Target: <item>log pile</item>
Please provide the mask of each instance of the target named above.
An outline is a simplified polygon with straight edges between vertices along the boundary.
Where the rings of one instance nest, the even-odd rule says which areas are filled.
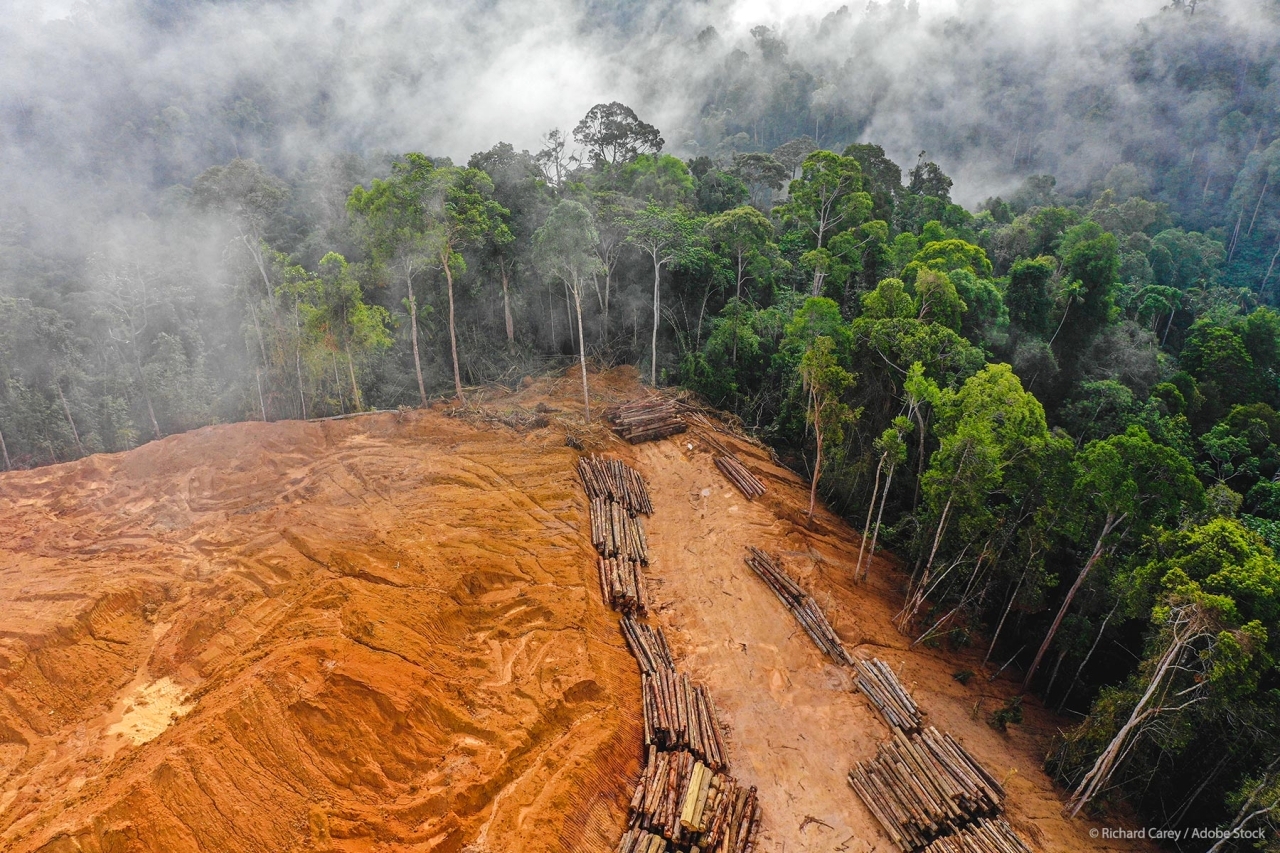
[[[725,770],[724,752],[714,707],[703,685],[692,685],[687,675],[677,675],[674,669],[660,668],[655,673],[642,675],[642,691],[646,746],[654,746],[663,750],[686,750],[716,771]]]
[[[666,840],[661,837],[640,829],[629,829],[624,833],[618,849],[618,853],[665,853],[669,850]]]
[[[590,500],[602,499],[619,503],[631,514],[651,515],[653,510],[646,484],[639,473],[618,459],[598,457],[594,456],[579,458],[578,473]]]
[[[765,488],[762,482],[735,457],[731,454],[715,456],[714,461],[719,470],[728,478],[749,501],[765,494]]]
[[[646,611],[643,577],[639,561],[598,557],[598,569],[601,581],[601,590],[604,601],[616,611],[644,615]]]
[[[627,511],[621,503],[597,497],[590,502],[590,519],[592,542],[601,556],[633,560],[648,565],[647,541],[640,519]]]
[[[758,548],[750,547],[746,562],[774,592],[802,626],[820,649],[838,664],[852,665],[853,661],[813,598],[794,582],[785,572],[775,558]]]
[[[653,513],[649,495],[641,475],[619,461],[594,457],[579,459],[578,472],[588,497],[591,539],[599,555],[597,561],[603,598],[608,605],[621,613],[621,631],[641,671],[644,727],[647,761],[630,807],[628,826],[619,843],[618,853],[753,853],[762,817],[754,788],[742,788],[727,772],[727,761],[715,710],[706,688],[677,673],[671,651],[660,629],[643,622],[646,606],[642,566],[647,564],[647,542],[639,516]],[[633,426],[645,423],[643,412],[623,407],[623,422]],[[638,427],[634,435],[646,434]]]
[[[909,734],[919,733],[922,721],[922,715],[915,703],[889,666],[879,659],[873,658],[871,660],[855,659],[856,681],[858,687],[879,710],[890,726]]]
[[[760,811],[755,788],[743,788],[731,777],[704,764],[687,751],[661,752],[650,746],[647,762],[631,803],[631,825],[623,840],[624,845],[633,832],[645,832],[670,842],[678,850],[697,850],[701,853],[749,853],[754,850],[760,823]]]
[[[685,432],[689,428],[679,414],[675,401],[658,398],[623,405],[608,413],[609,419],[613,422],[615,431],[618,435],[633,445]]]
[[[1004,790],[950,735],[941,735],[932,726],[911,737],[895,729],[892,739],[880,745],[875,759],[859,763],[849,774],[850,783],[896,844],[906,853],[920,850],[942,836],[952,835],[981,818],[996,816],[1003,806]]]
[[[629,649],[638,662],[642,675],[653,675],[661,670],[674,670],[674,661],[669,647],[660,629],[635,620],[629,615],[624,615],[621,621],[622,630]]]
[[[1016,834],[1008,823],[1002,818],[981,819],[971,826],[965,828],[955,834],[938,839],[925,848],[924,853],[1031,853],[1030,849]]]

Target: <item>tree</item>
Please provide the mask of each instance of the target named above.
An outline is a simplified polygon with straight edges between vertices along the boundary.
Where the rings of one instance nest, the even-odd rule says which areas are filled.
[[[863,295],[861,299],[862,317],[869,319],[888,319],[917,317],[917,310],[915,300],[907,291],[903,282],[895,278],[889,278],[881,281],[874,290]]]
[[[989,277],[992,272],[992,265],[983,249],[978,246],[959,239],[943,239],[927,243],[906,266],[903,271],[903,280],[912,281],[921,269],[928,269],[937,272],[946,273],[958,270],[967,270],[977,277],[982,278]]]
[[[427,210],[433,190],[432,174],[435,168],[429,158],[419,153],[407,153],[393,163],[391,176],[384,180],[375,179],[368,190],[356,185],[348,198],[348,209],[361,219],[370,254],[379,266],[395,269],[405,283],[406,293],[405,307],[408,315],[413,360],[421,406],[427,406],[427,395],[422,369],[418,335],[419,314],[414,284],[415,277],[431,265],[435,250],[428,236]]]
[[[467,270],[462,251],[487,236],[499,243],[511,240],[505,221],[508,211],[492,199],[493,185],[489,176],[479,169],[450,167],[439,169],[424,155],[411,152],[398,160],[389,179],[373,181],[369,190],[356,186],[348,201],[349,209],[365,219],[371,253],[379,263],[394,265],[406,279],[415,365],[421,401],[425,406],[426,398],[417,339],[417,308],[413,285],[414,276],[430,266],[441,270],[446,278],[450,348],[456,397],[463,396],[457,347],[454,290],[454,276]]]
[[[749,278],[767,275],[780,260],[777,256],[777,248],[770,241],[774,231],[772,223],[754,207],[742,206],[714,216],[706,223],[705,232],[712,245],[728,260],[733,269],[735,282],[735,305],[740,305],[743,293],[743,284]],[[736,362],[736,324],[732,360]]]
[[[771,210],[774,192],[782,187],[784,181],[791,177],[791,170],[768,154],[757,153],[735,154],[731,173],[742,180],[749,188],[752,205],[767,213]]]
[[[903,189],[901,168],[886,156],[883,146],[869,144],[851,144],[844,150],[843,155],[857,161],[860,165],[863,178],[864,188],[871,195],[873,203],[872,216],[877,219],[892,223],[896,199]]]
[[[573,131],[574,140],[586,148],[592,163],[614,165],[630,161],[642,154],[656,154],[662,150],[664,141],[657,128],[640,120],[632,109],[617,101],[606,104],[598,104],[592,107]]]
[[[1069,780],[1075,763],[1084,774],[1073,780],[1068,812],[1074,814],[1116,784],[1115,777],[1126,763],[1139,762],[1140,768],[1129,777],[1146,789],[1156,768],[1171,777],[1188,771],[1203,782],[1187,801],[1189,805],[1217,771],[1205,770],[1205,748],[1216,739],[1224,755],[1217,768],[1234,761],[1241,768],[1261,768],[1273,754],[1275,707],[1266,683],[1273,677],[1280,638],[1267,629],[1280,619],[1280,566],[1263,540],[1233,519],[1218,517],[1200,525],[1172,531],[1160,537],[1154,559],[1133,572],[1128,579],[1128,595],[1139,608],[1149,608],[1148,653],[1129,684],[1103,691],[1086,722],[1067,738],[1058,760],[1060,776]],[[1158,742],[1144,755],[1142,740]],[[1087,751],[1080,757],[1070,755],[1083,745]]]
[[[967,560],[971,560],[971,580],[978,578],[979,570],[993,563],[999,547],[995,540],[1001,520],[1000,504],[1010,471],[1030,465],[1050,440],[1042,405],[1026,390],[1008,365],[993,363],[969,377],[957,391],[927,385],[919,368],[913,369],[914,380],[922,386],[915,395],[931,400],[936,413],[934,430],[940,444],[931,457],[922,483],[932,518],[936,519],[930,546],[919,550],[924,564],[914,573],[906,601],[898,619],[900,628],[906,629],[936,587]],[[951,527],[958,528],[964,544],[949,565],[935,573],[935,564]]]
[[[306,324],[332,352],[343,354],[347,363],[353,402],[356,411],[364,410],[363,398],[356,376],[355,360],[360,356],[389,348],[392,341],[387,329],[390,317],[386,310],[365,301],[359,284],[342,255],[330,251],[320,262],[320,274],[313,292],[314,301],[304,307]]]
[[[1212,659],[1220,634],[1218,614],[1212,602],[1206,603],[1203,596],[1195,596],[1188,600],[1176,600],[1158,610],[1163,616],[1162,633],[1164,637],[1158,658],[1148,663],[1147,684],[1127,719],[1072,792],[1064,811],[1073,818],[1110,783],[1112,776],[1144,726],[1156,716],[1185,710],[1191,705],[1204,699],[1209,680],[1205,664]],[[1180,683],[1178,675],[1192,674],[1191,684]],[[1166,701],[1179,703],[1170,706]]]
[[[454,274],[466,272],[466,263],[461,250],[492,234],[495,242],[509,242],[511,238],[504,220],[509,212],[492,199],[493,183],[485,173],[477,169],[450,168],[436,171],[429,211],[430,235],[439,265],[446,277],[449,312],[449,329],[455,393],[458,398],[463,397],[457,346],[454,289]]]
[[[698,229],[696,222],[678,210],[668,210],[654,204],[650,204],[627,220],[628,233],[627,242],[644,252],[650,258],[653,268],[653,315],[650,382],[656,386],[657,368],[657,341],[660,313],[660,284],[662,267],[669,265],[679,265],[688,258],[693,250]]]
[[[859,555],[854,574],[855,579],[866,580],[876,551],[876,544],[896,468],[907,459],[907,447],[904,438],[914,430],[911,420],[903,416],[894,417],[893,425],[883,431],[874,446],[878,456],[873,488],[859,548]],[[879,494],[880,504],[864,565],[863,557],[867,528],[871,527],[872,514]],[[884,475],[883,493],[880,488],[882,471]]]
[[[840,399],[855,381],[855,376],[839,366],[834,350],[834,342],[829,336],[819,335],[805,353],[800,362],[800,374],[807,400],[807,419],[814,431],[816,452],[811,484],[808,517],[811,522],[815,511],[818,484],[824,462],[824,452],[829,443],[839,444],[843,439],[844,431],[860,414],[853,411]]]
[[[585,420],[590,423],[590,412],[581,303],[581,294],[587,280],[604,271],[604,265],[596,254],[599,238],[590,212],[578,202],[566,199],[555,206],[544,225],[536,231],[533,238],[535,262],[545,274],[559,278],[567,284],[573,295],[577,317],[578,341],[584,404]]]
[[[271,297],[272,285],[268,271],[268,260],[264,248],[269,230],[278,223],[280,213],[288,198],[288,190],[282,181],[266,173],[259,164],[251,160],[237,159],[224,166],[213,166],[196,178],[192,185],[192,199],[198,209],[219,214],[234,232],[236,241],[252,261],[264,284],[264,295]]]
[[[621,191],[630,195],[641,203],[652,203],[667,208],[690,206],[695,197],[696,183],[686,164],[678,158],[668,155],[641,154],[608,175],[612,182]]]
[[[967,310],[967,306],[960,297],[951,279],[947,276],[927,268],[918,273],[915,279],[915,295],[919,305],[919,319],[933,322],[955,331],[959,331],[961,327],[961,317]]]
[[[544,147],[534,156],[534,160],[549,186],[558,188],[562,185],[569,168],[577,162],[575,157],[565,155],[567,143],[562,132],[558,129],[551,129],[543,138]]]
[[[927,152],[921,151],[916,166],[910,170],[907,192],[916,195],[937,198],[945,202],[950,202],[950,190],[953,184],[952,180],[944,174],[938,164],[923,159]]]
[[[508,229],[492,229],[486,236],[482,258],[487,262],[487,270],[491,275],[494,265],[502,288],[504,325],[509,349],[515,345],[515,315],[512,304],[512,290],[516,285],[523,254],[531,243],[532,233],[545,217],[550,199],[544,173],[536,157],[527,151],[516,151],[509,143],[498,143],[487,151],[474,154],[468,161],[468,167],[480,169],[489,175],[494,185],[493,198],[509,212]]]
[[[607,348],[609,332],[611,298],[615,274],[624,249],[627,245],[629,217],[635,214],[638,204],[632,197],[612,190],[606,190],[595,194],[592,200],[593,217],[599,238],[596,251],[600,260],[604,283],[603,292],[597,290],[603,315],[601,328],[602,340]]]
[[[1024,678],[1024,690],[1029,687],[1077,594],[1094,567],[1124,539],[1171,522],[1185,505],[1196,507],[1203,504],[1204,490],[1187,460],[1171,448],[1155,443],[1143,428],[1135,425],[1122,434],[1091,442],[1081,453],[1078,462],[1080,473],[1076,486],[1079,504],[1091,513],[1096,534],[1088,557],[1068,590]]]
[[[814,236],[817,250],[823,249],[827,240],[840,230],[860,224],[865,220],[872,207],[871,195],[861,191],[861,170],[856,160],[827,151],[819,150],[804,159],[801,177],[790,184],[790,201],[782,209],[783,220],[792,223]],[[815,297],[821,294],[823,270],[815,265],[812,293]]]
[[[1113,234],[1103,232],[1095,223],[1087,222],[1069,229],[1062,239],[1063,281],[1074,283],[1065,288],[1069,301],[1053,340],[1061,342],[1055,349],[1061,363],[1074,367],[1092,340],[1112,318],[1115,309],[1114,294],[1119,268],[1118,242]],[[1069,311],[1073,303],[1080,305],[1076,311]]]

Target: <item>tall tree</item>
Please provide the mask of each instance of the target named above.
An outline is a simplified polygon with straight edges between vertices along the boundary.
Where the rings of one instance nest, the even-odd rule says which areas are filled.
[[[504,220],[509,212],[492,199],[493,185],[487,174],[477,168],[436,168],[429,158],[413,152],[399,159],[388,180],[375,180],[369,190],[356,186],[348,202],[352,211],[365,217],[370,227],[371,249],[378,260],[395,265],[405,277],[408,293],[412,340],[421,401],[425,404],[426,397],[417,342],[417,310],[412,278],[426,267],[440,269],[445,276],[449,311],[448,318],[455,396],[462,397],[462,384],[457,350],[455,276],[467,271],[462,251],[489,236],[496,242],[509,242],[510,234]]]
[[[803,162],[801,177],[790,184],[790,201],[782,209],[783,219],[808,232],[815,240],[817,250],[823,249],[827,241],[839,231],[862,223],[873,208],[871,195],[861,191],[861,171],[857,160],[821,150],[811,153]],[[815,265],[812,296],[820,296],[824,271]]]
[[[600,239],[590,212],[579,202],[564,199],[555,206],[544,225],[535,232],[533,237],[535,261],[544,274],[559,278],[569,286],[574,299],[578,330],[578,344],[584,404],[585,420],[589,423],[591,418],[585,352],[585,341],[581,305],[581,296],[586,283],[605,269],[596,252]]]
[[[1088,557],[1067,592],[1024,678],[1024,689],[1029,687],[1077,594],[1094,567],[1126,538],[1172,522],[1184,506],[1198,507],[1204,503],[1204,491],[1189,462],[1174,449],[1155,443],[1143,428],[1135,425],[1122,434],[1092,442],[1082,451],[1078,462],[1080,473],[1076,486],[1078,504],[1089,512],[1096,532]]]
[[[729,261],[733,271],[735,283],[735,311],[740,310],[744,284],[749,278],[765,275],[779,262],[777,248],[771,243],[774,227],[766,217],[753,207],[741,206],[714,216],[707,223],[705,232],[712,245]],[[737,361],[736,341],[737,325],[735,319],[732,361]]]
[[[613,165],[630,161],[642,154],[656,154],[662,150],[664,141],[657,128],[642,121],[630,107],[616,101],[606,104],[598,104],[592,107],[572,132],[574,139],[585,148],[593,163]]]
[[[463,397],[457,345],[454,275],[466,272],[466,261],[461,251],[488,236],[498,243],[510,242],[511,236],[504,220],[509,212],[492,199],[493,184],[487,174],[479,169],[450,167],[436,170],[433,182],[435,189],[428,212],[430,225],[429,231],[439,264],[445,275],[448,295],[450,344],[456,397]]]
[[[320,273],[314,293],[314,301],[305,307],[307,326],[313,330],[331,351],[342,354],[347,364],[355,411],[364,410],[363,398],[357,378],[355,365],[357,357],[385,349],[391,345],[391,338],[387,330],[390,318],[385,309],[365,302],[359,283],[352,274],[347,261],[339,254],[330,252],[320,261]]]
[[[660,317],[660,297],[661,271],[664,266],[678,265],[688,258],[694,249],[698,228],[696,222],[680,210],[668,210],[651,203],[629,219],[627,242],[644,252],[651,259],[653,270],[653,317],[651,349],[650,382],[656,386],[657,368],[657,342]]]
[[[408,153],[397,159],[388,178],[373,180],[369,189],[356,185],[348,198],[348,210],[361,219],[370,254],[378,266],[395,271],[405,285],[405,308],[408,315],[411,346],[420,404],[426,407],[427,397],[419,345],[419,311],[414,281],[431,264],[435,254],[428,233],[427,209],[433,190],[432,173],[436,170],[430,159],[419,153]]]
[[[833,338],[820,334],[803,355],[800,365],[800,375],[807,401],[807,418],[814,431],[816,451],[810,491],[808,518],[812,520],[816,506],[817,489],[827,449],[832,443],[837,445],[843,441],[845,431],[859,416],[841,398],[854,382],[856,377],[838,364]]]

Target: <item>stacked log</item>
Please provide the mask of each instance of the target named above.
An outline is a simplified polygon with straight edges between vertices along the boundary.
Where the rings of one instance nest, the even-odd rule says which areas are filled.
[[[753,851],[760,824],[760,809],[754,788],[743,788],[731,777],[703,763],[688,751],[662,752],[650,746],[648,760],[631,802],[630,813],[630,831],[644,832],[661,837],[679,851],[695,849],[704,853],[747,853]]]
[[[590,503],[589,511],[592,543],[603,557],[618,557],[648,564],[647,541],[641,521],[627,510],[621,503],[603,498],[595,498]]]
[[[661,670],[674,670],[674,663],[672,655],[661,629],[636,620],[629,614],[624,614],[620,624],[629,649],[638,662],[642,675],[653,675]]]
[[[1009,824],[1002,818],[988,819],[984,818],[952,835],[937,839],[925,848],[925,853],[1031,853],[1030,849],[1017,835]]]
[[[724,751],[714,708],[704,685],[692,685],[687,675],[679,675],[672,669],[660,668],[655,673],[642,675],[642,690],[646,745],[665,750],[686,750],[716,771],[725,769]]]
[[[764,484],[732,454],[716,455],[714,461],[716,465],[725,476],[748,500],[752,500],[765,494]]]
[[[815,601],[787,575],[775,558],[758,548],[750,547],[746,562],[776,594],[822,651],[838,664],[852,665],[853,661]]]
[[[635,444],[685,432],[689,427],[679,415],[677,405],[673,401],[657,398],[623,405],[609,412],[608,416],[615,426],[615,432],[630,443]]]
[[[951,835],[983,817],[996,816],[1003,806],[1004,790],[973,758],[948,735],[939,735],[935,728],[930,727],[911,737],[895,729],[892,739],[880,745],[875,759],[859,763],[849,774],[850,783],[896,844],[906,853],[922,849],[939,837]]]
[[[653,510],[646,484],[639,473],[618,459],[593,456],[578,459],[578,472],[589,500],[601,499],[620,503],[632,514],[651,515]]]
[[[900,683],[891,668],[881,660],[874,658],[870,660],[855,659],[854,666],[857,673],[856,682],[858,687],[879,710],[890,726],[911,735],[919,732],[922,721],[922,714],[907,691]]]
[[[598,557],[598,566],[604,602],[619,612],[645,615],[646,607],[643,576],[639,562],[633,560]]]
[[[669,850],[666,840],[659,836],[637,829],[629,829],[623,834],[617,853],[665,853]]]
[[[638,620],[647,612],[641,565],[647,565],[647,542],[639,515],[653,513],[648,491],[639,474],[618,460],[593,457],[579,460],[578,472],[588,497],[591,539],[596,551],[603,600],[622,614],[621,631],[642,673],[642,693],[647,761],[630,808],[628,826],[619,843],[618,853],[753,853],[762,815],[754,788],[742,788],[729,774],[715,709],[706,688],[677,673],[670,649],[660,629]],[[629,441],[646,440],[667,427],[654,427],[645,411],[624,406],[620,423],[630,430]],[[675,406],[663,402],[673,415]]]

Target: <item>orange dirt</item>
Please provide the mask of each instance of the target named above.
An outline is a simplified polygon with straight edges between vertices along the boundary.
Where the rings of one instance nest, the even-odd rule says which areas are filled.
[[[877,559],[869,587],[847,582],[859,537],[829,514],[810,531],[804,522],[805,485],[752,444],[721,435],[766,482],[770,494],[749,504],[716,471],[701,431],[631,449],[598,427],[582,428],[572,380],[546,380],[471,408],[368,415],[339,421],[212,426],[121,454],[0,476],[0,808],[0,848],[13,853],[184,853],[188,851],[608,851],[617,843],[640,757],[639,676],[599,592],[582,495],[565,438],[630,459],[648,479],[657,511],[649,523],[651,599],[684,670],[707,684],[726,724],[732,772],[759,788],[766,821],[760,851],[891,851],[890,844],[843,778],[852,761],[870,756],[888,731],[841,670],[829,664],[740,558],[747,543],[770,549],[815,595],[850,648],[866,647],[898,668],[932,723],[951,732],[1008,785],[1011,821],[1038,851],[1147,849],[1090,841],[1087,822],[1061,819],[1060,799],[1038,766],[1055,720],[1034,705],[1009,735],[999,735],[969,713],[980,697],[992,708],[1014,688],[978,677],[962,688],[949,673],[977,662],[908,646],[889,623],[895,597],[890,566]],[[598,403],[643,394],[633,370],[593,376]]]

